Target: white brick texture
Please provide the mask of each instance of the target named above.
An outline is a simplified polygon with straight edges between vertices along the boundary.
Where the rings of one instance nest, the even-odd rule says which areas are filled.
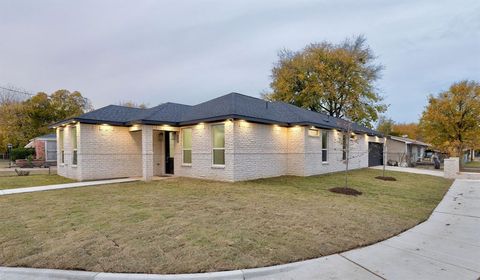
[[[308,135],[308,126],[283,127],[236,120],[228,120],[220,123],[203,123],[182,128],[176,132],[174,163],[174,175],[225,181],[238,181],[286,175],[307,176],[345,170],[345,163],[342,159],[342,133],[329,129],[328,142],[328,162],[322,162],[321,146],[321,136],[317,137]],[[72,152],[70,127],[64,128],[65,150],[65,165],[59,164],[58,173],[63,176],[80,180],[87,180],[139,176],[146,180],[165,174],[164,134],[155,127],[143,125],[140,130],[132,131],[127,127],[81,124],[77,124],[79,128],[78,139],[78,167],[71,167],[71,156]],[[382,139],[357,134],[351,141],[349,169],[363,168],[368,166],[368,141],[381,143]],[[213,153],[212,128],[216,124],[225,124],[225,166],[214,166],[212,158]],[[192,128],[192,164],[183,164],[182,132],[184,128]],[[58,163],[62,154],[58,152]],[[57,140],[59,151],[60,144]]]

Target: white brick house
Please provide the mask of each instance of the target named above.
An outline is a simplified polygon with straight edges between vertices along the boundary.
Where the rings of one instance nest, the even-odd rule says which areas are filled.
[[[227,181],[237,181],[285,175],[305,176],[345,170],[345,139],[350,139],[350,169],[369,167],[369,146],[384,142],[377,132],[349,122],[350,137],[344,137],[347,122],[280,102],[269,102],[236,93],[232,93],[194,106],[166,103],[150,109],[138,109],[111,105],[53,125],[57,130],[58,170],[59,175],[78,180],[89,180],[128,177],[141,177],[147,181],[156,176],[173,175]]]

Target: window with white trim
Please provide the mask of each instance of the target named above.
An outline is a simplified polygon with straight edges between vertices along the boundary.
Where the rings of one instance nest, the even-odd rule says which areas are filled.
[[[48,161],[56,161],[57,159],[57,145],[56,141],[52,140],[46,140],[45,143],[45,156],[46,156],[45,160]]]
[[[63,129],[59,129],[59,139],[60,155],[60,163],[63,164],[65,163],[65,159],[64,144],[64,131]]]
[[[225,165],[225,133],[224,124],[220,124],[222,125],[213,125],[212,127],[213,149],[213,165]]]
[[[78,160],[78,156],[77,149],[78,148],[77,141],[77,127],[76,125],[71,127],[71,137],[73,153],[72,154],[72,165],[77,165]]]
[[[328,131],[324,130],[321,131],[322,141],[322,162],[328,162]]]
[[[183,164],[191,164],[192,162],[192,129],[190,128],[184,128],[186,129],[182,129],[182,140],[183,160]]]

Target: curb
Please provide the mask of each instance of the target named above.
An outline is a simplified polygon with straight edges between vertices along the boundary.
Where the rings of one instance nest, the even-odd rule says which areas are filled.
[[[92,272],[69,270],[43,269],[16,267],[0,267],[0,279],[5,280],[15,279],[30,280],[118,280],[138,280],[142,279],[151,280],[206,280],[210,279],[215,280],[244,280],[243,272],[239,270],[220,272],[201,273],[193,274],[173,274],[169,275],[155,274],[114,273]]]

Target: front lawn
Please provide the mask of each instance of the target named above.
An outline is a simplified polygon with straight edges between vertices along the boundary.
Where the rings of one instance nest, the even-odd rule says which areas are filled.
[[[349,180],[353,186],[364,194],[356,197],[328,192],[329,188],[339,186],[343,180],[343,173],[309,177],[282,177],[235,183],[225,183],[183,178],[172,178],[148,183],[140,182],[4,196],[0,198],[0,265],[118,272],[181,273],[225,270],[272,265],[313,258],[347,250],[379,241],[397,234],[425,220],[444,195],[453,181],[437,177],[396,172],[387,172],[387,176],[397,177],[397,181],[382,181],[373,178],[382,174],[380,170],[366,169],[351,172]]]
[[[35,175],[23,176],[12,175],[6,176],[0,176],[0,189],[8,189],[15,188],[30,187],[48,185],[56,184],[69,183],[74,182],[73,180],[69,179],[56,175],[39,175]]]
[[[480,161],[469,161],[471,162],[467,162],[463,165],[466,167],[473,168],[480,168]]]

